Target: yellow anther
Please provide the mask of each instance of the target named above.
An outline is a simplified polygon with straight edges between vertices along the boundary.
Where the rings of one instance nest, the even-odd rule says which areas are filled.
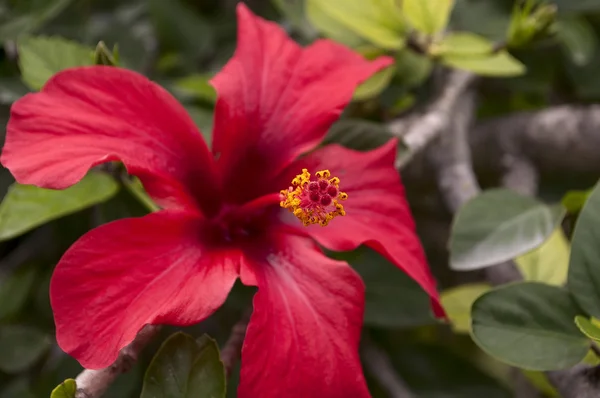
[[[280,192],[281,196],[280,206],[287,209],[291,212],[306,226],[313,224],[319,224],[324,227],[336,216],[344,216],[346,213],[343,206],[339,201],[347,200],[348,196],[347,193],[339,191],[340,178],[334,177],[330,178],[331,174],[329,170],[322,170],[315,173],[315,178],[311,178],[311,175],[307,169],[302,169],[302,173],[297,175],[292,181],[292,185],[287,189]]]

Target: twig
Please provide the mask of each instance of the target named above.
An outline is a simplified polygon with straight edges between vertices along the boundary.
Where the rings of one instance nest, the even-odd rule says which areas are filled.
[[[365,337],[362,346],[362,354],[363,360],[369,372],[389,394],[390,398],[413,398],[414,396],[405,383],[396,373],[386,353]]]
[[[76,378],[77,390],[75,398],[97,398],[102,396],[106,391],[112,382],[121,374],[129,371],[138,358],[140,352],[158,332],[160,328],[159,326],[147,325],[138,334],[134,341],[120,351],[119,356],[115,362],[107,368],[96,370],[87,369],[81,372]]]
[[[221,359],[224,365],[227,377],[229,377],[236,363],[240,357],[247,327],[252,313],[252,308],[246,310],[239,321],[233,326],[230,336],[221,350]]]
[[[474,74],[467,72],[456,70],[451,70],[446,77],[446,82],[443,86],[438,96],[433,101],[425,113],[416,118],[409,119],[408,123],[403,119],[396,120],[388,124],[390,132],[398,137],[402,137],[403,143],[407,150],[406,155],[399,157],[396,163],[398,169],[409,163],[415,154],[420,151],[443,131],[446,126],[451,122],[452,118],[451,112],[455,104],[468,87],[477,78]]]

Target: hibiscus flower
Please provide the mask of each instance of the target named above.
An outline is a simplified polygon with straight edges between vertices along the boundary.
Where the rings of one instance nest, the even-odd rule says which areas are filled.
[[[218,94],[211,152],[183,107],[166,91],[140,74],[120,68],[101,66],[68,69],[53,76],[39,93],[28,94],[13,105],[1,161],[20,183],[61,190],[80,181],[90,168],[108,161],[122,161],[130,174],[137,176],[161,210],[140,218],[121,219],[101,226],[85,234],[63,255],[52,276],[50,292],[58,345],[88,369],[109,366],[146,324],[192,325],[204,320],[223,304],[236,279],[258,288],[242,351],[239,397],[369,397],[358,354],[364,307],[364,284],[347,263],[326,258],[317,244],[336,251],[348,251],[364,243],[379,252],[418,282],[432,298],[435,314],[443,314],[394,163],[397,143],[391,142],[375,150],[362,153],[334,145],[317,148],[361,82],[393,62],[386,56],[370,62],[339,44],[324,39],[302,49],[276,24],[257,18],[242,4],[238,5],[238,45],[234,56],[212,82]]]

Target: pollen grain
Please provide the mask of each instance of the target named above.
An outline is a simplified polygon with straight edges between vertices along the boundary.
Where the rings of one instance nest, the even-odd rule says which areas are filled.
[[[345,216],[346,214],[343,205],[339,202],[348,199],[347,193],[340,191],[339,187],[340,179],[336,177],[331,177],[330,170],[325,170],[317,171],[313,178],[307,169],[302,169],[302,173],[297,175],[292,181],[289,188],[281,191],[281,198],[280,205],[291,212],[306,226],[314,224],[319,224],[326,227],[330,221],[337,216]]]

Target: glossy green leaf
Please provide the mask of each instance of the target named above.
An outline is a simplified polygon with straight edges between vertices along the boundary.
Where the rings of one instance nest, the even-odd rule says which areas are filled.
[[[493,47],[493,43],[488,39],[482,36],[468,32],[452,32],[447,35],[439,42],[435,48],[435,54],[474,56],[491,54]]]
[[[598,47],[598,39],[592,25],[583,17],[562,18],[556,25],[556,34],[558,39],[569,56],[575,65],[582,66],[589,63]]]
[[[48,351],[51,346],[51,340],[49,336],[39,330],[24,326],[10,325],[0,326],[0,356],[0,371],[8,373],[18,373],[26,370],[32,366]]]
[[[348,261],[351,265],[361,276],[366,286],[364,323],[368,325],[378,327],[403,328],[434,324],[437,322],[431,313],[429,296],[411,278],[376,252],[364,246],[352,252],[344,253],[331,253],[332,257]]]
[[[442,305],[446,312],[450,320],[452,329],[457,333],[469,333],[471,329],[471,308],[476,299],[491,289],[491,285],[484,283],[473,283],[452,288],[441,292],[440,296]]]
[[[506,51],[501,51],[493,54],[478,56],[467,56],[463,54],[443,54],[440,59],[443,64],[450,67],[469,71],[482,76],[501,77],[507,77],[518,76],[524,74],[526,70],[525,66],[518,60],[511,55]]]
[[[216,100],[216,91],[208,81],[213,77],[209,74],[204,75],[198,74],[193,74],[177,80],[175,82],[175,87],[184,93],[198,99],[206,101],[212,104],[214,104]]]
[[[599,325],[588,318],[584,316],[575,316],[575,323],[582,333],[589,338],[595,341],[600,342],[600,325]]]
[[[587,354],[590,342],[580,332],[573,322],[580,310],[565,289],[535,282],[523,282],[499,287],[483,295],[474,302],[472,310],[472,338],[487,353],[508,364],[526,369],[543,371],[562,369],[578,364]]]
[[[218,348],[215,341],[207,336],[202,337],[196,341],[192,337],[181,332],[177,332],[169,337],[162,345],[150,364],[145,375],[141,398],[194,398],[198,397],[215,398],[225,397],[225,374],[223,365],[220,360]]]
[[[514,259],[516,264],[523,275],[525,280],[543,282],[552,285],[562,286],[567,280],[570,251],[570,244],[561,228],[559,226],[542,245],[531,251]]]
[[[580,213],[572,236],[570,261],[568,279],[568,286],[575,299],[586,313],[600,319],[600,183],[595,186],[586,203]]]
[[[332,20],[358,36],[382,48],[391,49],[400,49],[404,44],[405,29],[400,10],[395,0],[372,0],[368,1],[360,0],[306,0],[306,10],[309,21],[319,30],[331,36],[331,28],[326,22]],[[341,37],[344,33],[334,35]]]
[[[450,266],[456,270],[471,270],[487,267],[508,260],[525,253],[541,245],[552,233],[564,217],[564,209],[560,206],[548,206],[533,198],[522,196],[512,191],[503,189],[493,189],[484,192],[470,201],[460,209],[453,222],[450,240]]]
[[[27,265],[23,265],[7,276],[0,278],[0,320],[8,318],[18,313],[25,303],[31,291],[36,276],[37,270],[34,266]]]
[[[67,379],[55,388],[52,392],[50,398],[75,398],[77,387],[75,379]]]
[[[57,37],[45,37],[27,37],[19,39],[17,43],[19,54],[19,63],[24,83],[34,90],[39,90],[51,76],[64,69],[72,67],[89,65],[93,65],[93,49],[69,40]]]
[[[70,214],[107,200],[116,194],[119,187],[112,177],[106,174],[98,172],[91,172],[77,184],[64,190],[56,190],[44,189],[29,185],[13,184],[0,205],[0,240],[11,239],[54,219]]]
[[[454,4],[454,0],[402,0],[402,10],[410,25],[421,32],[426,34],[433,35],[438,33],[445,29],[447,24]]]

